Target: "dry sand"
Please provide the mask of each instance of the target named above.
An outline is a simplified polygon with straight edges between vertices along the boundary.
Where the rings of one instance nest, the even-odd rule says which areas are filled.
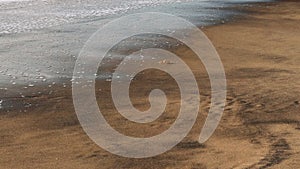
[[[285,1],[274,3],[260,3],[252,7],[240,7],[239,10],[248,11],[249,15],[237,18],[227,24],[213,26],[203,29],[215,46],[221,57],[225,68],[228,82],[228,95],[226,109],[219,127],[210,140],[202,145],[196,142],[208,109],[210,98],[208,78],[200,62],[186,47],[180,47],[175,50],[192,68],[199,82],[201,94],[201,113],[194,127],[187,137],[181,143],[171,150],[159,156],[147,159],[127,159],[110,154],[93,143],[83,131],[79,124],[75,114],[72,102],[71,89],[57,87],[51,95],[26,97],[22,100],[40,106],[28,108],[26,113],[21,113],[17,111],[3,112],[0,116],[0,168],[23,168],[52,168],[145,168],[149,169],[166,168],[188,169],[215,168],[288,168],[295,169],[300,167],[300,116],[299,112],[300,90],[300,2]],[[167,93],[169,102],[165,114],[156,121],[148,125],[131,124],[115,112],[108,94],[108,89],[109,82],[97,82],[102,90],[99,94],[99,104],[110,124],[121,132],[131,135],[145,137],[157,134],[165,130],[173,122],[176,117],[180,101],[177,87],[171,78],[161,72],[149,71],[142,76],[138,76],[134,82],[131,89],[132,100],[137,109],[146,110],[149,106],[147,95],[151,88],[159,86]],[[148,73],[155,74],[157,76],[146,76]],[[18,97],[11,100],[16,102]],[[157,81],[152,78],[156,77]]]

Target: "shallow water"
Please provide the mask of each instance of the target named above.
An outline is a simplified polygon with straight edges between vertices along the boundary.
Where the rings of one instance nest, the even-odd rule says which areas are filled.
[[[187,19],[193,23],[201,26],[213,24],[220,22],[225,22],[231,16],[239,13],[222,9],[237,2],[242,3],[249,2],[249,0],[215,1],[191,0],[105,0],[89,0],[82,2],[74,0],[63,1],[59,0],[0,0],[0,77],[1,81],[0,86],[0,90],[8,89],[13,86],[23,85],[25,87],[33,87],[39,84],[51,84],[64,79],[70,79],[72,76],[74,63],[80,50],[88,38],[103,24],[118,16],[130,13],[150,11],[170,13]]]
[[[96,17],[103,17],[111,15],[120,14],[127,12],[131,10],[135,10],[149,6],[156,6],[161,4],[179,2],[178,0],[112,0],[87,0],[83,2],[78,1],[74,0],[41,0],[2,0],[0,3],[0,33],[13,33],[24,32],[29,31],[33,29],[39,29],[47,27],[55,26],[67,23],[79,21],[83,19],[88,19]],[[183,1],[189,1],[187,0],[180,0]]]
[[[97,17],[101,17],[105,18],[109,16],[123,14],[131,11],[148,8],[152,8],[152,10],[163,12],[170,12],[165,8],[171,9],[171,11],[179,9],[177,12],[182,13],[182,9],[190,12],[190,8],[185,9],[177,6],[182,4],[188,7],[195,7],[193,3],[197,3],[196,7],[201,11],[203,17],[198,20],[205,20],[205,16],[209,17],[213,15],[212,11],[202,10],[212,7],[222,7],[227,5],[227,3],[242,2],[250,2],[255,0],[219,0],[215,1],[195,0],[87,0],[83,2],[75,0],[0,0],[0,34],[27,32],[36,29],[40,29],[59,25],[68,23],[72,23],[88,19],[92,19]],[[160,8],[164,5],[167,5],[167,7]],[[153,9],[153,7],[158,7],[157,9]]]

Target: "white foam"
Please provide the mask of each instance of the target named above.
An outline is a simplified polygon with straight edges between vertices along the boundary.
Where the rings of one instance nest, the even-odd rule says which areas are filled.
[[[13,1],[24,1],[24,0],[0,0],[0,2],[13,2]],[[26,1],[26,0],[25,1]]]
[[[5,2],[3,3],[8,2],[14,2],[27,1],[31,1],[29,0],[0,0],[0,3]]]
[[[130,11],[131,10],[138,9],[149,6],[153,6],[166,3],[180,2],[177,0],[99,0],[88,0],[81,2],[74,0],[28,0],[0,0],[0,34],[9,33],[13,33],[24,32],[29,31],[35,29],[39,29],[48,27],[55,26],[66,23],[75,22],[81,19],[110,15],[119,14]]]

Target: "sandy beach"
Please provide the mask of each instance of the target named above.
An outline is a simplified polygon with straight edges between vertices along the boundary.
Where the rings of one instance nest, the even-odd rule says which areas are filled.
[[[71,168],[132,169],[138,169],[142,168],[153,169],[161,168],[168,169],[187,169],[248,168],[297,169],[300,165],[300,69],[300,1],[280,1],[276,2],[257,3],[233,8],[246,14],[232,18],[230,22],[201,28],[213,43],[219,53],[225,69],[227,80],[227,102],[223,116],[219,126],[213,136],[204,144],[199,144],[197,140],[208,110],[210,101],[210,86],[208,77],[202,64],[186,46],[180,46],[171,50],[178,55],[190,66],[198,81],[201,95],[201,112],[194,127],[185,139],[173,149],[161,155],[152,158],[142,159],[130,159],[113,155],[97,146],[85,133],[78,122],[73,106],[71,82],[67,81],[47,84],[52,85],[50,89],[37,86],[33,89],[25,89],[31,93],[21,97],[16,97],[4,90],[0,90],[1,96],[5,96],[7,103],[14,104],[13,108],[7,107],[0,110],[0,169],[15,169],[40,168],[49,169],[58,168],[67,169]],[[168,95],[168,104],[164,114],[157,120],[148,124],[139,124],[131,123],[118,114],[113,106],[108,81],[98,81],[96,87],[98,103],[107,121],[117,130],[128,135],[139,137],[147,137],[155,135],[167,129],[175,120],[180,106],[180,98],[178,94],[178,87],[171,77],[161,72],[150,70],[136,77],[131,86],[131,98],[134,106],[140,110],[145,110],[149,109],[148,94],[151,89],[158,87]],[[16,86],[16,90],[21,90]]]

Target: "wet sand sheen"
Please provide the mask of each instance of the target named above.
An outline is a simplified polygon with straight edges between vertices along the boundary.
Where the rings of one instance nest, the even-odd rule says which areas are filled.
[[[200,86],[201,96],[201,112],[196,124],[186,139],[172,150],[157,157],[146,159],[128,159],[114,156],[95,145],[84,133],[78,123],[73,109],[70,82],[63,88],[61,84],[52,86],[52,94],[48,95],[49,90],[44,90],[45,94],[33,95],[22,98],[10,98],[12,102],[19,102],[22,107],[24,103],[40,106],[29,106],[26,113],[12,109],[8,112],[2,110],[0,118],[0,151],[2,155],[0,159],[1,168],[161,168],[193,168],[197,169],[206,168],[298,168],[300,155],[299,128],[299,103],[300,87],[299,74],[300,36],[299,32],[300,24],[300,17],[299,2],[281,2],[279,3],[256,4],[255,8],[247,7],[239,7],[239,10],[246,10],[253,14],[227,24],[208,27],[203,29],[216,47],[224,64],[228,80],[228,93],[227,104],[221,124],[212,138],[202,146],[196,142],[203,124],[210,101],[209,85],[206,73],[201,65],[187,48],[181,47],[174,49],[194,70]],[[109,82],[101,81],[97,83],[99,102],[100,107],[104,110],[106,119],[111,122],[113,127],[124,133],[143,137],[156,134],[167,128],[172,122],[176,116],[180,101],[178,96],[177,89],[171,78],[165,74],[150,71],[136,78],[132,91],[132,101],[137,108],[144,110],[149,107],[146,95],[153,85],[159,85],[168,95],[170,102],[166,110],[167,114],[148,126],[137,126],[126,122],[116,113],[111,105],[111,100],[102,98],[109,98]],[[156,80],[147,78],[147,74],[155,74]],[[155,84],[147,83],[154,80]]]

